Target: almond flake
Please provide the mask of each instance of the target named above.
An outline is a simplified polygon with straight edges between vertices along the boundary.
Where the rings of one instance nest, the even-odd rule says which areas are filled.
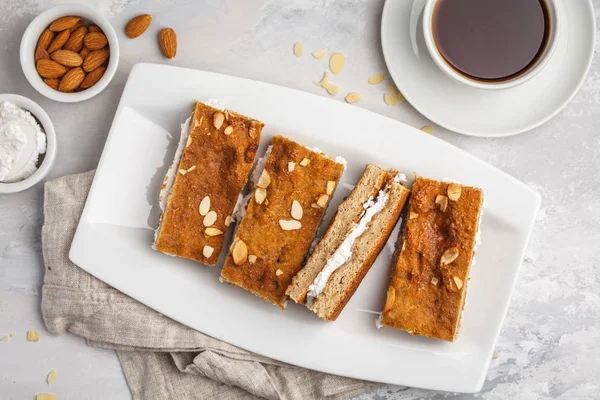
[[[247,245],[243,242],[244,241],[237,239],[233,245],[232,250],[232,257],[235,265],[240,265],[246,262],[248,256],[248,252]]]
[[[329,66],[332,73],[336,75],[341,73],[342,70],[344,66],[345,61],[345,57],[340,53],[335,53],[331,55],[329,62]]]
[[[230,226],[231,220],[231,216],[227,216],[225,219],[225,226],[228,227]]]
[[[338,93],[338,87],[332,84],[330,84],[325,87],[325,88],[328,93],[333,96],[336,96]]]
[[[456,276],[453,276],[453,279],[459,291],[460,290],[461,290],[463,286],[463,280],[460,278]]]
[[[226,110],[228,109],[224,110],[224,111],[225,118],[228,122],[230,118],[228,110]]]
[[[409,220],[411,220],[416,218],[420,215],[419,214],[411,211],[409,214]]]
[[[335,189],[336,183],[335,181],[329,181],[327,182],[326,193],[327,195],[331,195]]]
[[[47,378],[47,383],[50,384],[54,381],[57,376],[57,371],[54,370],[50,372]]]
[[[201,216],[205,216],[210,210],[210,198],[209,196],[205,196],[202,200],[199,205],[199,212]]]
[[[258,180],[257,185],[259,187],[265,189],[268,187],[271,182],[271,179],[269,173],[265,170],[263,170]]]
[[[314,82],[316,85],[326,89],[329,94],[334,96],[337,95],[338,91],[338,87],[329,81],[327,72],[324,72],[324,74],[322,78],[319,82]]]
[[[49,393],[42,393],[36,395],[36,400],[58,400],[58,398],[56,395]]]
[[[310,163],[310,159],[306,158],[303,158],[300,162],[299,164],[304,167],[309,165]]]
[[[300,43],[298,42],[294,44],[293,51],[295,56],[297,57],[301,57],[303,54],[304,46]]]
[[[254,194],[254,198],[257,204],[261,204],[265,201],[267,194],[266,190],[263,188],[259,187],[255,190]]]
[[[447,191],[449,200],[453,201],[457,201],[460,198],[462,190],[461,186],[457,184],[453,183],[452,183],[448,185]]]
[[[217,215],[216,211],[212,210],[213,211],[209,211],[205,216],[203,220],[203,224],[205,227],[209,227],[213,225],[216,221],[217,219]]]
[[[37,332],[34,330],[28,330],[27,333],[27,341],[32,342],[36,342],[39,340],[39,336]]]
[[[248,258],[249,263],[254,264],[257,260],[257,256],[255,255],[249,255]]]
[[[321,59],[325,57],[327,54],[327,50],[325,49],[323,49],[318,51],[312,52],[312,56],[317,59]]]
[[[279,220],[279,224],[282,229],[286,231],[297,230],[301,228],[301,222],[294,220]]]
[[[384,100],[387,105],[389,105],[394,106],[398,104],[398,99],[396,95],[394,94],[385,94],[384,96]]]
[[[296,169],[295,168],[296,163],[294,162],[288,162],[288,172],[292,172]]]
[[[437,277],[432,277],[430,282],[432,283],[430,284],[437,285],[439,281]]]
[[[373,74],[375,75],[371,75],[368,79],[368,83],[372,85],[375,85],[381,83],[384,79],[384,74]]]
[[[329,79],[328,73],[326,72],[324,72],[323,76],[320,81],[316,82],[313,83],[318,86],[325,87],[330,84],[328,79]]]
[[[186,148],[190,146],[192,142],[192,137],[190,136],[189,135],[186,143]]]
[[[448,199],[446,196],[442,195],[437,195],[435,200],[435,204],[439,205],[440,210],[444,213],[447,209],[448,203]]]
[[[291,215],[294,219],[299,220],[301,220],[303,215],[303,209],[299,202],[297,200],[293,200],[291,210]]]
[[[187,169],[188,174],[190,172],[191,172],[196,169],[196,165],[193,165],[193,166]]]
[[[0,339],[0,341],[7,342],[10,340],[10,336],[6,335],[4,337],[3,335]]]
[[[433,127],[429,125],[426,125],[419,129],[426,133],[431,134],[433,133]]]
[[[390,83],[386,85],[387,88],[390,93],[395,95],[400,92],[399,91],[395,85],[391,83]]]
[[[393,308],[395,301],[395,288],[392,286],[390,286],[387,291],[386,300],[383,312],[385,313],[389,311]]]
[[[251,138],[255,138],[258,131],[259,123],[256,121],[252,121],[248,130],[248,134]]]
[[[345,98],[345,101],[350,104],[356,103],[356,102],[360,101],[360,97],[361,98],[359,93],[351,92],[353,93],[349,93]]]
[[[223,235],[223,231],[220,230],[220,229],[212,227],[209,227],[205,229],[205,235],[210,237]]]
[[[405,96],[400,92],[399,91],[396,95],[399,102],[402,102],[406,100]]]
[[[325,208],[329,199],[329,195],[323,194],[317,199],[317,203],[321,208]]]
[[[276,276],[281,276],[283,273],[284,272],[280,269],[277,269],[275,273]]]
[[[224,116],[222,113],[218,112],[213,115],[213,126],[218,130],[220,129],[224,122],[225,117]]]
[[[231,125],[229,126],[224,129],[224,133],[227,135],[229,135],[233,132],[233,128]]]
[[[185,175],[187,172],[187,170],[183,169],[179,169],[178,171],[181,175]]]
[[[449,264],[456,260],[457,259],[459,255],[459,251],[457,247],[452,247],[448,249],[442,254],[440,261],[440,265],[444,266]]]
[[[207,245],[203,247],[203,256],[206,258],[210,258],[212,255],[214,251],[214,248],[210,246]]]
[[[321,209],[321,208],[318,204],[314,203],[313,204],[312,202],[311,207],[317,209]]]

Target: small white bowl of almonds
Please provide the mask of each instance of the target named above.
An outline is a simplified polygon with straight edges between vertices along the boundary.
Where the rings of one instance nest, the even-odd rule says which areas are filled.
[[[78,4],[65,4],[50,9],[37,16],[28,26],[21,41],[20,54],[21,66],[28,81],[39,93],[51,99],[62,102],[77,102],[89,99],[102,91],[109,83],[116,71],[119,59],[119,47],[116,33],[106,18],[100,13],[86,6]]]

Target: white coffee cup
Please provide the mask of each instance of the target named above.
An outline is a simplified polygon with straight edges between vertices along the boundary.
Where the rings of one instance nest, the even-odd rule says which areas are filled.
[[[447,76],[456,81],[478,89],[491,90],[507,89],[521,84],[530,79],[542,70],[552,56],[557,45],[561,25],[560,16],[559,0],[545,0],[549,15],[549,29],[547,43],[541,55],[536,61],[534,65],[529,67],[526,71],[518,75],[511,79],[495,81],[484,81],[469,77],[460,73],[447,62],[440,52],[435,43],[434,39],[432,22],[435,5],[440,0],[426,0],[423,15],[423,26],[425,42],[428,50],[433,60],[440,70],[444,72]]]

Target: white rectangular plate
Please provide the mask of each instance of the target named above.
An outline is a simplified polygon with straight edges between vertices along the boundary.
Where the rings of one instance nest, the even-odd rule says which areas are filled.
[[[288,363],[334,374],[374,381],[456,392],[477,392],[482,387],[495,342],[500,330],[540,201],[539,196],[526,185],[466,153],[434,137],[399,122],[342,102],[264,83],[201,71],[149,64],[138,64],[133,69],[123,93],[70,253],[73,262],[110,285],[167,316],[209,335],[245,349]],[[152,250],[153,232],[158,220],[158,192],[167,168],[172,160],[182,123],[190,113],[194,99],[219,98],[231,109],[263,121],[265,125],[259,156],[275,133],[280,133],[309,146],[316,146],[332,156],[341,155],[350,162],[327,214],[327,220],[360,175],[366,163],[373,163],[385,168],[396,168],[410,177],[415,174],[438,179],[448,177],[465,184],[482,187],[486,197],[481,244],[477,256],[477,264],[472,268],[466,307],[459,339],[453,343],[417,337],[389,328],[376,329],[376,313],[382,309],[388,284],[395,233],[336,322],[323,322],[304,307],[290,302],[285,312],[241,289],[218,282],[220,266],[211,268],[184,259],[174,258]]]

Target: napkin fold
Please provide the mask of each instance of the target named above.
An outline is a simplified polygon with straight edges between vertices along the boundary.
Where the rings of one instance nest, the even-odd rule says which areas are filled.
[[[375,388],[378,384],[318,372],[289,365],[246,351],[187,327],[143,305],[92,276],[71,262],[67,256],[95,171],[84,173],[66,176],[46,183],[44,201],[45,222],[42,231],[42,238],[45,273],[42,295],[42,313],[47,329],[54,334],[70,332],[86,339],[88,345],[116,350],[128,384],[134,399],[259,399],[344,399]]]

